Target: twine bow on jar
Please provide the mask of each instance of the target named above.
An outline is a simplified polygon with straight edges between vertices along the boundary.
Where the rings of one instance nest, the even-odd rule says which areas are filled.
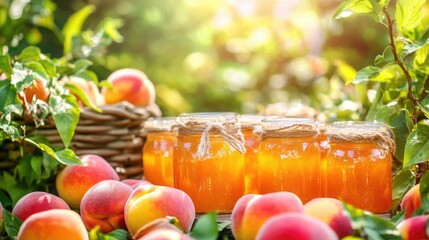
[[[188,135],[201,134],[200,140],[198,145],[197,150],[192,156],[197,159],[204,160],[208,158],[210,154],[210,135],[219,135],[234,149],[241,153],[245,153],[246,149],[244,143],[244,138],[241,132],[239,124],[237,121],[202,121],[194,120],[182,121],[179,116],[176,122],[176,124],[172,127],[174,132],[178,135]]]

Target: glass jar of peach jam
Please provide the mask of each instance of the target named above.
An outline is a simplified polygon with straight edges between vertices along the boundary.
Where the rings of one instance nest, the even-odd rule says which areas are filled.
[[[283,118],[269,118],[262,120],[262,126],[260,134],[262,139],[259,146],[258,158],[259,170],[259,189],[260,193],[266,193],[280,191],[287,191],[295,193],[305,203],[314,198],[322,196],[320,151],[318,137],[318,131],[316,122],[310,119],[294,118]]]
[[[244,151],[245,153],[244,140],[240,128],[238,120],[238,115],[234,113],[187,113],[179,115],[175,129],[178,141],[174,151],[174,158],[175,188],[182,190],[190,196],[194,203],[197,213],[203,213],[216,210],[219,213],[227,213],[231,212],[236,202],[244,193]]]
[[[338,122],[331,125],[328,129],[326,133],[329,140],[330,148],[326,156],[327,164],[326,174],[327,192],[327,196],[340,199],[359,208],[376,213],[385,213],[389,211],[392,205],[392,152],[394,148],[394,143],[392,131],[384,123],[366,122]]]
[[[241,124],[241,130],[243,134],[245,142],[246,152],[244,156],[245,160],[244,174],[245,176],[245,194],[255,194],[259,193],[258,186],[258,150],[260,141],[260,137],[254,133],[254,130],[260,127],[262,118],[263,119],[267,117],[264,115],[249,114],[239,115],[240,126]]]
[[[171,131],[171,127],[176,121],[176,117],[165,117],[161,118],[148,119],[144,124],[144,129],[146,132],[146,140],[143,149],[143,170],[145,179],[153,184],[158,185],[173,187],[174,176],[173,171],[173,151],[177,140],[175,135]]]

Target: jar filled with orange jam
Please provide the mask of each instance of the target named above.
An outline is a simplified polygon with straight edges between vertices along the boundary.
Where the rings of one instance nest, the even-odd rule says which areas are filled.
[[[221,214],[231,212],[236,202],[244,193],[244,155],[245,151],[243,135],[240,130],[238,119],[238,115],[234,113],[186,113],[180,115],[174,128],[177,135],[177,142],[174,152],[174,181],[175,187],[187,193],[193,201],[197,213],[205,213],[211,211],[216,211]]]
[[[260,137],[254,133],[254,130],[260,127],[262,118],[263,119],[267,117],[264,115],[256,115],[249,114],[245,115],[240,115],[239,118],[240,123],[245,142],[246,152],[244,156],[245,160],[244,174],[245,176],[245,194],[255,194],[259,193],[258,186],[258,150],[260,141]]]
[[[318,138],[318,131],[316,122],[310,119],[296,118],[269,118],[262,120],[262,127],[260,132],[261,140],[259,147],[258,157],[259,171],[259,189],[260,193],[266,193],[280,191],[287,191],[295,193],[305,203],[314,198],[322,196],[320,150]]]
[[[172,125],[176,122],[176,118],[170,117],[166,117],[162,118],[156,118],[147,120],[144,124],[144,129],[146,132],[146,140],[143,149],[143,170],[145,179],[153,184],[172,187],[174,186],[173,161],[173,152],[176,141],[176,136],[171,131]]]
[[[392,131],[384,123],[366,122],[338,122],[331,125],[326,132],[330,144],[330,148],[326,156],[327,162],[327,196],[340,199],[359,208],[376,213],[385,213],[389,211],[392,205],[392,152],[394,148],[394,143]]]

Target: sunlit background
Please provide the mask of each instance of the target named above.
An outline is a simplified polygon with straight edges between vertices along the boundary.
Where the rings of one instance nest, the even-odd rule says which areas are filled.
[[[356,71],[373,63],[374,57],[382,52],[388,42],[386,29],[366,17],[354,17],[350,19],[333,20],[332,16],[341,0],[222,0],[212,1],[190,0],[83,0],[61,1],[56,0],[55,22],[61,27],[72,13],[89,4],[95,5],[96,9],[85,23],[85,27],[95,27],[105,17],[121,19],[122,42],[111,45],[105,57],[98,59],[94,68],[100,79],[105,79],[111,71],[119,68],[130,67],[143,70],[156,86],[157,102],[165,116],[172,116],[185,112],[220,111],[234,111],[240,113],[260,113],[269,103],[298,101],[311,106],[324,114],[329,120],[348,119],[358,119],[371,96],[371,91],[367,92],[368,86],[354,87],[344,83],[354,77]],[[55,42],[55,34],[42,29],[35,33],[35,41],[54,56],[61,54],[61,45]]]

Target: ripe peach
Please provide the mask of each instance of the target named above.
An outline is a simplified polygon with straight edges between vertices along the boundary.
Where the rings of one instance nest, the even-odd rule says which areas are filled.
[[[191,237],[184,234],[179,231],[174,230],[170,229],[158,229],[153,231],[152,231],[138,239],[136,240],[192,240],[195,239]]]
[[[112,104],[117,103],[123,101],[127,101],[137,106],[146,106],[150,105],[155,102],[156,94],[154,86],[152,82],[148,78],[145,73],[139,70],[135,69],[128,68],[124,68],[116,71],[111,74],[107,79],[107,81],[112,84],[112,88],[103,87],[101,92],[105,99],[105,104]]]
[[[143,179],[124,179],[122,180],[121,181],[121,182],[129,186],[133,189],[134,189],[142,185],[149,185],[153,184],[148,181]]]
[[[100,232],[107,233],[119,228],[126,229],[124,217],[124,206],[133,190],[132,188],[125,184],[114,180],[104,180],[91,187],[83,196],[80,206],[81,216],[84,223],[88,230],[92,229],[96,226],[100,226]]]
[[[30,103],[34,100],[32,99],[34,98],[47,102],[50,93],[46,86],[46,82],[40,79],[36,79],[32,85],[28,87],[24,88],[24,90],[23,94],[19,94],[18,97],[25,102],[26,102]],[[25,97],[25,101],[24,100],[24,95]]]
[[[287,212],[294,212],[303,213],[304,211],[303,205],[300,199],[294,194],[290,192],[276,192],[262,195],[258,194],[250,194],[242,196],[236,203],[233,209],[231,219],[231,229],[236,240],[245,239],[254,239],[258,231],[266,220],[275,215]]]
[[[274,216],[266,221],[262,226],[259,231],[255,239],[257,240],[287,239],[314,240],[337,240],[339,239],[334,231],[325,223],[313,217],[309,216],[305,214],[289,212],[290,213],[284,213]]]
[[[62,199],[52,194],[45,192],[41,192],[35,191],[37,192],[32,192],[24,196],[17,202],[12,211],[13,215],[24,221],[33,214],[44,211],[52,209],[66,209],[70,210],[70,209],[66,202]]]
[[[343,213],[343,206],[342,202],[336,199],[332,198],[315,198],[309,202],[304,205],[304,211],[306,214],[316,218],[326,223],[335,231],[337,235],[340,239],[353,233],[353,229],[351,225],[351,221],[349,217]]]
[[[103,105],[104,103],[104,97],[102,96],[100,91],[94,82],[83,79],[83,78],[73,76],[66,79],[63,82],[70,85],[73,85],[79,88],[84,92],[87,97],[89,101],[95,105]],[[80,104],[83,105],[82,101],[79,96],[75,95],[75,96]]]
[[[405,218],[408,218],[412,216],[413,212],[417,209],[421,207],[421,206],[421,205],[420,184],[417,184],[411,188],[404,196],[400,204],[401,211],[405,211]]]
[[[3,220],[4,216],[3,218],[3,208],[1,202],[0,203],[0,220]]]
[[[405,240],[416,240],[429,239],[429,235],[427,235],[426,228],[429,215],[419,215],[421,216],[416,216],[408,218],[404,220],[397,225],[397,228],[401,234],[402,238]]]
[[[97,183],[103,180],[115,180],[119,181],[119,177],[118,175],[105,159],[97,155],[88,155],[80,156],[81,165],[71,165],[67,166],[59,172],[56,178],[56,186],[59,196],[63,199],[73,208],[79,208],[81,200],[87,190]]]
[[[143,185],[135,189],[129,198],[125,206],[125,221],[128,229],[133,236],[141,227],[158,218],[163,218],[169,216],[177,218],[180,226],[186,233],[190,230],[195,218],[195,207],[190,197],[184,192],[178,189],[163,186],[151,185]]]
[[[89,240],[88,233],[79,215],[75,212],[71,210],[59,209],[53,209],[42,212],[36,213],[25,220],[19,230],[18,235],[18,240],[44,240],[48,239],[53,240]]]

